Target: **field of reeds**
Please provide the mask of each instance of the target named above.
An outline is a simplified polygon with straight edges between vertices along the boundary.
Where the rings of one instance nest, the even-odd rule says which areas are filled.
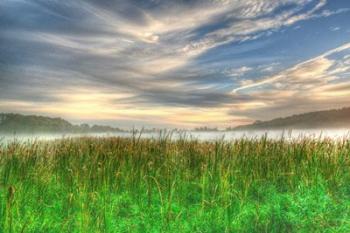
[[[225,141],[205,142],[184,139],[170,140],[167,136],[156,139],[132,138],[74,138],[43,142],[15,142],[0,146],[0,232],[68,232],[230,232],[350,232],[350,140],[334,141],[326,139],[318,140],[302,139],[291,141],[262,139],[242,139],[229,142]]]

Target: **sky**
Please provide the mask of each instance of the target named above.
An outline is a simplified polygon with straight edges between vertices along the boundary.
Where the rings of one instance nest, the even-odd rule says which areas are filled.
[[[126,0],[0,0],[0,112],[11,112],[61,117],[76,123],[82,122],[104,124],[127,128],[132,127],[143,127],[191,128],[203,126],[224,128],[306,112],[350,106],[350,0]]]

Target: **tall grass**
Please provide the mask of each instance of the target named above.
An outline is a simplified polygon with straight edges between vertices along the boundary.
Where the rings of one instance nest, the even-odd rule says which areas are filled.
[[[258,139],[244,139],[232,141],[201,142],[184,138],[172,141],[168,135],[164,135],[158,139],[140,139],[136,135],[132,138],[75,138],[44,142],[11,143],[0,147],[0,232],[350,232],[350,141],[345,139],[342,141],[301,139],[292,141],[270,140],[265,137]]]

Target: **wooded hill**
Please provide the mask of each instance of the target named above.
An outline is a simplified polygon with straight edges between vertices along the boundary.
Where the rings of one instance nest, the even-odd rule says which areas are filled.
[[[54,118],[41,116],[31,115],[26,115],[10,113],[2,113],[0,116],[0,132],[11,133],[76,133],[99,132],[117,132],[124,131],[120,129],[107,126],[95,125],[91,126],[87,124],[74,125],[67,121],[61,118]]]
[[[256,121],[255,123],[248,125],[244,125],[233,128],[236,130],[258,130],[281,129],[329,129],[350,128],[350,108],[341,108],[343,109],[321,111],[305,113],[282,118],[278,118],[268,121]]]

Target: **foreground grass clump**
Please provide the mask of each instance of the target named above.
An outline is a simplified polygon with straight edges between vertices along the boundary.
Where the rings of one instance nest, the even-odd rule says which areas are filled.
[[[253,140],[242,139],[231,142],[203,142],[181,139],[174,141],[165,137],[158,139],[94,138],[64,139],[50,142],[12,143],[0,147],[0,232],[350,232],[350,141],[312,140],[302,139],[290,142],[269,140],[265,138]]]

